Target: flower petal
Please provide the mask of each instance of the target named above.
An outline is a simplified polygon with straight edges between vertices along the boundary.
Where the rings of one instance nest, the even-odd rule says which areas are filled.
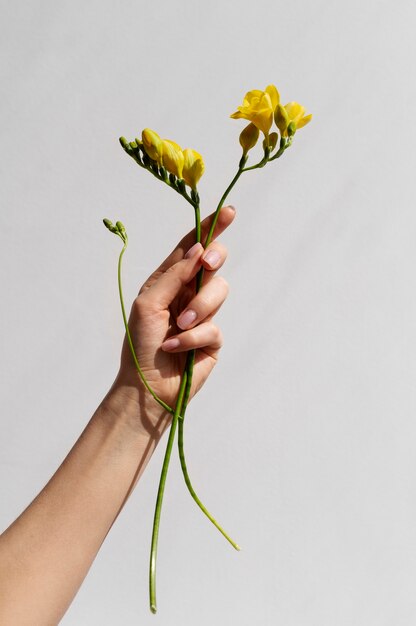
[[[308,115],[301,118],[297,124],[297,129],[301,128],[310,122],[312,118],[312,114],[308,114]]]
[[[173,174],[179,178],[182,178],[182,173],[184,161],[184,156],[182,151],[176,143],[169,140],[162,140],[162,160],[163,164],[168,171]]]
[[[280,96],[276,86],[271,84],[266,87],[265,92],[269,94],[271,101],[273,109],[275,109],[279,103],[280,101]]]
[[[142,132],[142,136],[143,146],[147,154],[151,159],[156,161],[160,163],[162,154],[162,141],[159,135],[154,131],[149,128],[145,128]]]
[[[183,171],[182,176],[185,181],[192,189],[196,189],[197,184],[199,181],[205,169],[204,161],[201,155],[196,151],[192,149],[188,148],[183,151],[184,159]]]
[[[302,117],[304,115],[305,109],[303,106],[296,102],[291,102],[287,104],[286,103],[285,108],[291,121],[294,121],[297,125],[297,123]]]

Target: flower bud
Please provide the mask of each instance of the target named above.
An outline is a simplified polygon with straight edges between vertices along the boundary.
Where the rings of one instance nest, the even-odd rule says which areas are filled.
[[[288,126],[287,129],[287,133],[289,137],[291,137],[295,134],[296,130],[296,123],[293,121],[291,121]]]
[[[198,183],[200,179],[204,172],[205,167],[204,162],[201,155],[193,149],[188,148],[183,151],[184,159],[183,174],[183,178],[188,185],[194,190],[195,190]]]
[[[273,151],[277,144],[278,137],[278,133],[274,132],[267,136],[268,137],[263,140],[263,148],[266,152],[266,148],[269,154]]]
[[[116,227],[118,231],[122,234],[124,234],[126,233],[124,225],[119,221],[116,222]]]
[[[243,149],[243,154],[246,155],[249,150],[253,148],[256,144],[258,140],[259,134],[259,129],[252,123],[245,127],[241,133],[239,138],[240,144]]]
[[[278,104],[274,112],[274,118],[276,125],[282,134],[284,134],[286,130],[290,120],[287,112],[284,106]]]
[[[159,135],[154,131],[148,128],[147,128],[142,131],[142,135],[143,147],[148,156],[153,160],[161,164],[162,148],[162,141]]]
[[[168,178],[168,175],[165,167],[161,166],[159,169],[159,173],[163,180],[166,182]]]
[[[129,145],[129,144],[125,137],[124,138],[123,136],[119,138],[119,141],[122,147],[126,150],[128,149]]]
[[[179,145],[172,141],[164,139],[165,140],[161,140],[161,156],[163,165],[170,173],[174,174],[177,178],[181,179],[184,162],[184,155]]]
[[[103,222],[104,224],[109,231],[110,229],[110,232],[117,233],[117,229],[109,219],[105,218],[104,217]]]

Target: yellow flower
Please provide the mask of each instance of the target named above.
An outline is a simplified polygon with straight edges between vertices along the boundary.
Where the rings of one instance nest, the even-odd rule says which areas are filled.
[[[243,155],[246,155],[249,150],[253,148],[256,144],[258,140],[259,134],[259,130],[251,121],[250,124],[244,128],[240,135],[239,140],[241,145],[243,149]]]
[[[183,169],[185,157],[180,146],[174,142],[170,140],[164,139],[162,142],[162,162],[164,166],[169,172],[173,174],[179,178],[183,178]]]
[[[311,121],[312,117],[312,114],[304,115],[305,111],[305,107],[296,102],[290,102],[283,107],[280,105],[276,108],[275,115],[275,122],[283,136],[292,135],[296,132],[297,129],[301,128]]]
[[[268,85],[264,91],[258,90],[254,90],[247,92],[244,98],[242,106],[238,107],[238,110],[229,117],[234,119],[246,119],[253,123],[267,137],[272,124],[274,111],[279,103],[280,99],[279,93],[274,85]]]
[[[193,149],[188,148],[183,151],[184,158],[183,173],[183,178],[190,187],[195,190],[198,183],[201,177],[204,172],[205,167],[204,162],[201,155]]]
[[[157,161],[159,165],[161,164],[162,152],[162,141],[159,135],[154,131],[148,128],[147,128],[142,131],[142,137],[143,145],[144,149],[149,157],[153,160]]]

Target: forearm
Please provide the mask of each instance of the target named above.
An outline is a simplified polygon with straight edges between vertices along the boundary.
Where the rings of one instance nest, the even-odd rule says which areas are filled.
[[[67,609],[88,571],[105,537],[145,467],[167,423],[167,416],[160,413],[160,427],[146,430],[145,410],[131,390],[127,393],[116,385],[99,407],[62,464],[45,487],[30,505],[0,537],[0,623],[16,626],[57,624]]]

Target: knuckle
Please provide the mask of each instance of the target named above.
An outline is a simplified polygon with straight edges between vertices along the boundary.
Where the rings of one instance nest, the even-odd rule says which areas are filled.
[[[184,269],[185,269],[181,262],[180,262],[170,267],[166,270],[165,275],[170,281],[177,283],[178,288],[185,282]]]
[[[229,284],[227,280],[221,275],[217,275],[216,274],[215,279],[219,284],[222,288],[225,294],[228,295],[229,291]]]
[[[139,317],[140,317],[145,313],[147,308],[148,308],[147,299],[145,298],[143,293],[139,294],[134,300],[133,303],[132,308],[135,314]]]
[[[142,286],[139,291],[138,294],[139,296],[146,292],[150,287],[151,285],[150,281],[146,281]]]
[[[222,345],[223,340],[223,336],[221,331],[219,327],[214,324],[212,324],[212,328],[211,330],[215,343],[219,345]]]

